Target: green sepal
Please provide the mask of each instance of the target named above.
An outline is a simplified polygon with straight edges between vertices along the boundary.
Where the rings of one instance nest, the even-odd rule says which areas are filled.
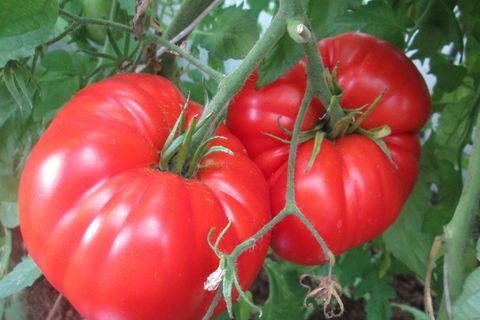
[[[305,170],[305,173],[307,173],[312,167],[320,151],[323,140],[325,135],[325,133],[320,131],[315,132],[314,145],[312,152],[309,162]]]
[[[358,129],[359,133],[365,135],[378,145],[388,158],[391,163],[396,166],[396,165],[392,158],[391,153],[387,146],[382,138],[386,136],[385,134],[386,132],[390,133],[390,128],[386,125],[377,128],[369,130],[365,130],[360,128]]]
[[[376,97],[376,98],[368,107],[366,111],[361,113],[360,117],[354,121],[354,122],[348,131],[348,133],[352,133],[356,131],[367,117],[372,113],[379,103],[384,96],[386,91],[386,88],[380,95]]]

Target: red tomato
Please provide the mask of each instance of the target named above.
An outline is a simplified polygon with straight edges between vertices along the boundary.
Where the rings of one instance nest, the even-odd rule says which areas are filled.
[[[385,95],[374,111],[362,124],[362,128],[371,129],[385,124],[391,127],[392,134],[384,139],[393,159],[393,164],[385,154],[371,139],[359,134],[352,134],[331,141],[325,138],[312,168],[306,172],[313,148],[313,140],[299,145],[295,170],[295,188],[297,204],[336,255],[378,236],[396,219],[416,180],[420,150],[417,134],[428,118],[431,106],[428,90],[422,77],[410,60],[393,45],[369,35],[358,33],[347,33],[320,41],[319,47],[324,63],[331,70],[338,65],[337,81],[344,90],[341,104],[344,109],[357,108],[371,103],[385,90]],[[306,86],[305,63],[301,62],[278,80],[258,90],[254,87],[258,76],[253,75],[233,101],[230,107],[227,121],[230,128],[244,143],[250,155],[259,166],[269,182],[273,214],[277,214],[285,205],[288,153],[290,146],[266,134],[271,134],[286,139],[290,138],[279,125],[291,130]],[[310,233],[297,218],[290,216],[277,225],[272,236],[272,247],[281,257],[299,264],[313,265],[325,262],[323,251]],[[310,105],[303,124],[303,130],[311,130],[317,125],[324,110],[319,101],[315,100]]]
[[[270,218],[268,187],[260,171],[248,158],[242,144],[223,125],[218,133],[228,139],[215,142],[231,149],[234,155],[219,152],[213,153],[203,159],[201,168],[193,179],[187,179],[170,172],[162,172],[153,168],[168,134],[180,112],[184,100],[173,84],[160,77],[143,74],[122,74],[85,88],[72,98],[53,121],[31,153],[22,176],[19,197],[21,231],[28,250],[47,278],[87,319],[201,319],[216,293],[203,290],[207,276],[218,268],[219,260],[207,243],[207,233],[215,226],[214,240],[231,219],[233,223],[220,244],[220,249],[227,253],[263,226]],[[270,241],[267,237],[238,259],[239,280],[244,288],[248,287],[261,267]],[[189,117],[201,111],[191,103]]]

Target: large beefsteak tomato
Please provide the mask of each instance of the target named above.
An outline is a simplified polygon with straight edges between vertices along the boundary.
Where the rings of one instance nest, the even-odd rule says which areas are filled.
[[[215,142],[233,150],[234,155],[215,151],[204,158],[195,177],[187,179],[173,173],[154,169],[168,134],[180,113],[184,100],[175,86],[162,77],[144,74],[125,74],[112,77],[83,89],[70,100],[53,121],[32,151],[22,175],[19,193],[21,231],[28,251],[52,285],[65,295],[84,317],[91,319],[201,319],[216,293],[203,290],[204,281],[219,265],[219,259],[208,245],[207,234],[214,227],[213,240],[231,219],[232,225],[220,243],[220,250],[227,252],[261,228],[270,218],[268,186],[256,165],[247,157],[243,145],[223,125],[217,134],[227,138]],[[239,280],[244,288],[250,285],[262,265],[269,243],[268,236],[238,259]],[[191,102],[189,109],[189,117],[202,111]]]
[[[420,147],[417,134],[428,118],[431,106],[429,92],[422,77],[412,62],[399,50],[387,42],[362,33],[348,33],[322,40],[318,46],[325,65],[331,72],[337,66],[336,79],[344,91],[340,104],[345,110],[358,108],[370,104],[384,91],[384,96],[374,110],[360,126],[365,130],[387,125],[391,128],[391,134],[383,140],[391,153],[392,162],[376,143],[366,136],[356,133],[331,140],[324,139],[312,168],[306,171],[313,149],[313,141],[307,141],[299,145],[295,170],[295,188],[297,204],[336,255],[377,236],[387,228],[397,217],[416,180]],[[302,61],[278,80],[257,90],[255,86],[258,77],[255,73],[233,100],[228,115],[228,126],[244,143],[250,155],[259,166],[269,182],[273,214],[278,213],[285,205],[287,170],[288,145],[271,136],[290,139],[283,126],[291,131],[306,87],[305,65]],[[272,234],[272,246],[281,257],[299,264],[318,264],[325,261],[325,256],[313,237],[297,218],[290,216],[277,225]],[[312,130],[321,120],[324,109],[318,100],[312,100],[302,126],[302,130]]]

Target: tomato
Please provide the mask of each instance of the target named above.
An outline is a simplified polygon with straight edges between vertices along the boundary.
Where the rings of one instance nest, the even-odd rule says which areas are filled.
[[[306,170],[312,154],[314,142],[310,140],[300,144],[296,155],[295,178],[295,189],[297,205],[324,239],[334,254],[338,255],[379,235],[394,222],[416,181],[420,151],[418,133],[428,118],[431,107],[429,93],[423,78],[410,60],[399,50],[387,42],[362,33],[347,33],[322,40],[318,46],[325,65],[331,71],[337,66],[337,81],[344,91],[341,101],[342,107],[347,110],[370,104],[385,90],[385,94],[376,108],[360,126],[365,130],[387,125],[391,128],[391,134],[382,140],[390,151],[392,162],[374,141],[364,135],[355,133],[331,140],[326,138],[322,142],[319,153],[311,169]],[[255,86],[257,75],[253,75],[243,88],[231,102],[227,122],[229,127],[244,143],[251,157],[259,166],[268,180],[271,194],[272,213],[276,214],[285,207],[285,201],[289,145],[271,136],[290,139],[285,129],[292,130],[306,85],[304,62],[300,62],[278,80],[257,90]],[[281,257],[298,264],[313,265],[325,262],[325,257],[321,248],[307,229],[297,218],[290,216],[275,226],[272,237],[272,247]],[[303,123],[302,130],[313,130],[320,122],[325,110],[318,100],[312,100]]]
[[[48,280],[88,319],[201,319],[216,293],[203,290],[204,282],[219,265],[219,259],[208,245],[207,234],[214,227],[213,240],[232,220],[232,225],[220,243],[220,250],[230,252],[237,244],[251,236],[270,219],[268,186],[258,168],[247,156],[243,145],[223,125],[217,134],[227,138],[215,142],[232,150],[234,154],[215,152],[205,157],[197,174],[190,179],[154,168],[167,137],[180,112],[184,100],[176,87],[164,78],[143,74],[125,74],[112,77],[81,90],[62,109],[33,149],[22,174],[19,193],[20,226],[26,247]],[[238,273],[242,287],[247,288],[254,279],[264,260],[269,243],[268,235],[238,259]],[[202,111],[196,104],[189,103],[188,118]]]

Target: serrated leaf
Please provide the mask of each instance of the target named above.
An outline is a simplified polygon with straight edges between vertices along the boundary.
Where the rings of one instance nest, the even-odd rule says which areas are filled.
[[[298,279],[298,274],[293,270],[283,270],[279,264],[267,259],[264,261],[264,267],[269,279],[269,296],[263,308],[263,314],[262,319],[270,320],[285,319],[302,319],[304,312],[303,300],[306,293],[299,284]]]
[[[0,68],[4,67],[9,60],[14,60],[33,55],[36,47],[45,42],[52,36],[54,29],[55,22],[58,16],[58,2],[53,0],[35,0],[25,1],[3,0],[0,3]]]
[[[28,287],[32,285],[42,274],[42,273],[30,256],[25,256],[22,260],[15,268],[0,281],[0,299],[3,299],[11,295],[15,294]]]
[[[38,99],[33,114],[35,120],[49,120],[53,118],[61,107],[80,89],[80,80],[78,76],[69,77],[66,75],[61,75],[61,77],[52,80],[42,81],[39,82],[39,89]]]
[[[467,278],[464,285],[461,295],[455,303],[453,309],[454,320],[471,320],[478,319],[478,315],[480,315],[480,268],[476,268]]]
[[[410,20],[404,13],[394,11],[390,4],[384,1],[373,0],[355,10],[350,10],[330,24],[329,29],[329,35],[333,35],[349,31],[360,31],[372,34],[388,41],[394,44],[402,50],[405,46],[405,39],[404,34],[412,24]]]
[[[13,176],[0,176],[0,221],[2,225],[9,228],[13,228],[18,226],[18,214],[17,201],[18,179]]]
[[[293,39],[287,34],[285,34],[267,56],[263,62],[259,65],[259,79],[256,84],[257,87],[262,87],[276,80],[293,67],[303,56],[303,50],[301,46],[293,41]]]
[[[402,262],[423,279],[425,275],[425,271],[427,267],[427,259],[431,244],[434,237],[422,231],[423,218],[430,207],[431,196],[430,187],[424,175],[420,173],[417,184],[407,200],[397,221],[384,232],[383,237],[386,247],[398,260]]]
[[[355,293],[355,297],[361,297],[368,294],[366,301],[366,312],[369,320],[375,320],[390,319],[392,312],[389,300],[395,298],[396,294],[394,289],[390,283],[388,277],[379,278],[378,273],[373,271],[368,274],[356,288]]]
[[[194,31],[194,45],[199,45],[218,58],[224,60],[231,59],[240,59],[244,57],[253,46],[259,36],[259,30],[255,16],[251,14],[248,10],[244,10],[239,7],[232,6],[224,9],[214,16],[210,23],[205,26],[203,30],[198,30]]]

